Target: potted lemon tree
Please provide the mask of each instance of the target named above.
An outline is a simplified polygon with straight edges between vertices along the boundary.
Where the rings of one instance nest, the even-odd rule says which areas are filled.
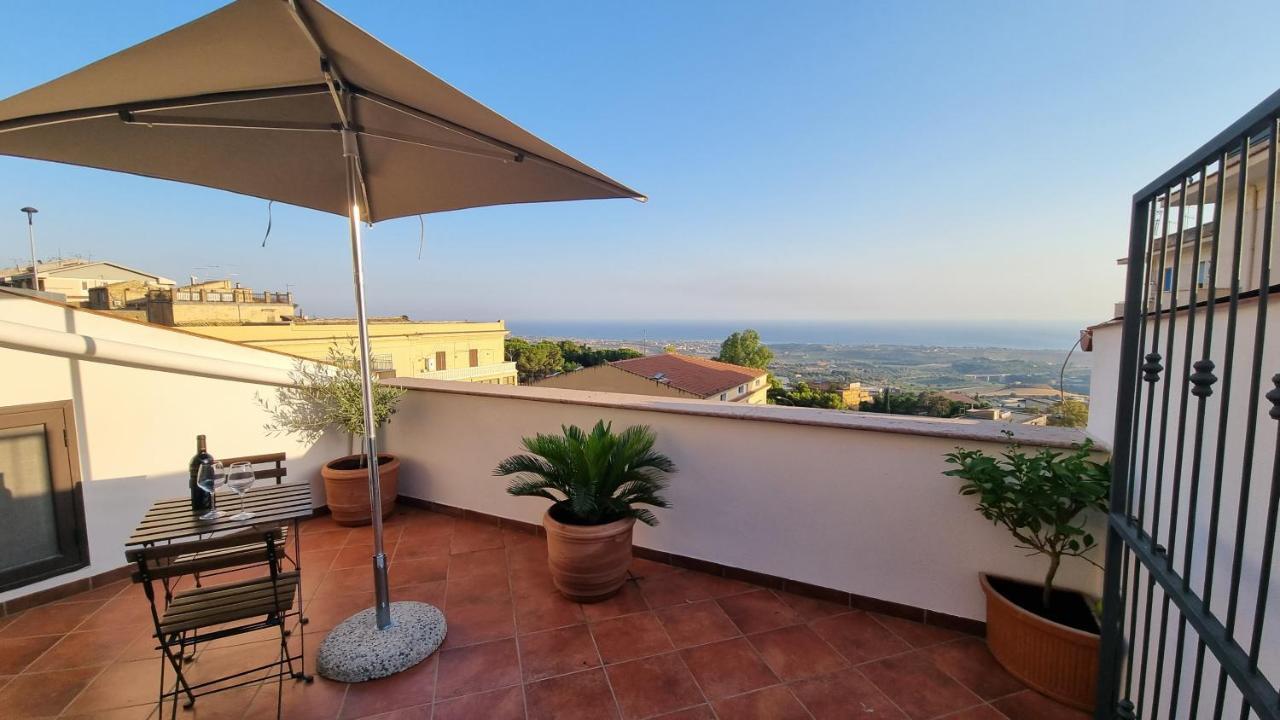
[[[291,384],[277,389],[274,402],[257,395],[258,404],[272,416],[263,428],[271,435],[292,434],[305,442],[313,443],[327,430],[339,430],[348,437],[348,455],[327,462],[321,469],[327,505],[336,523],[350,526],[368,524],[371,520],[368,485],[368,453],[354,453],[356,440],[361,439],[361,449],[365,432],[359,356],[353,340],[345,349],[335,343],[329,348],[327,365],[299,359],[290,373]],[[382,513],[385,518],[392,510],[397,496],[399,459],[392,454],[379,452],[377,458],[382,496]],[[374,382],[373,387],[373,406],[375,423],[379,427],[389,422],[404,391]]]
[[[1087,555],[1098,545],[1095,537],[1086,530],[1085,521],[1089,511],[1105,512],[1110,485],[1110,462],[1095,462],[1090,441],[1067,453],[1044,449],[1029,454],[1013,443],[999,457],[977,450],[958,449],[946,456],[946,462],[957,467],[943,474],[964,480],[960,493],[977,499],[977,511],[988,520],[1008,530],[1017,542],[1015,548],[1046,557],[1047,567],[1043,583],[1038,585],[987,574],[980,575],[980,583],[987,600],[987,638],[992,654],[1013,676],[1050,697],[1084,710],[1092,710],[1100,629],[1089,598],[1080,592],[1057,587],[1054,582],[1064,559],[1078,558],[1096,565]]]
[[[655,435],[647,426],[632,426],[616,434],[606,422],[600,421],[588,432],[576,426],[562,426],[562,434],[540,434],[521,440],[528,453],[514,455],[502,461],[493,472],[498,476],[512,476],[506,491],[511,495],[540,497],[552,501],[542,520],[547,534],[548,564],[555,586],[565,597],[578,602],[598,602],[615,594],[625,581],[632,555],[632,538],[635,521],[655,526],[659,521],[650,509],[636,506],[670,507],[660,493],[667,487],[666,476],[677,470],[670,458],[654,450]]]

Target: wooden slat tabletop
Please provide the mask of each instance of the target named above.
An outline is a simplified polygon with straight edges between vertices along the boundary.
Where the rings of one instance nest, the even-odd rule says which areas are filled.
[[[310,484],[303,481],[252,488],[245,495],[244,509],[256,515],[249,520],[231,520],[230,516],[238,513],[239,499],[233,492],[218,492],[218,506],[227,514],[215,520],[201,520],[198,513],[192,512],[189,498],[178,498],[155,501],[125,544],[131,546],[159,543],[246,528],[269,523],[280,523],[309,517],[312,513]]]

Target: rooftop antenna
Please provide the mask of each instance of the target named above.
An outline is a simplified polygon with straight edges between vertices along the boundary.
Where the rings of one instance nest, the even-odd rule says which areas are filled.
[[[31,261],[31,274],[32,290],[39,291],[39,276],[34,237],[33,217],[38,211],[36,208],[28,206],[21,209],[20,211],[28,215],[28,231]]]

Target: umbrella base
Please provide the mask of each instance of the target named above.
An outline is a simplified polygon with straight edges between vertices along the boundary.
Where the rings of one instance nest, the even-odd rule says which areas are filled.
[[[340,682],[362,682],[392,675],[409,668],[424,660],[440,646],[448,629],[443,613],[434,606],[418,602],[393,602],[390,606],[392,625],[384,630],[377,630],[374,607],[364,610],[343,621],[326,636],[319,649],[316,662],[317,672],[323,677]]]

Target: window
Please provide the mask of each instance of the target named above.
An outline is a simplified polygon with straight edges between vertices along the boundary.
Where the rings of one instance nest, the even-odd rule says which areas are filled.
[[[471,349],[469,352],[469,366],[473,368],[479,366],[479,351],[475,349]]]
[[[725,401],[727,398],[727,394],[725,393],[721,393],[719,397],[720,401]]]
[[[447,370],[447,365],[446,358],[448,353],[441,351],[435,353],[435,369],[438,371]]]
[[[1164,278],[1163,289],[1165,292],[1169,292],[1173,290],[1173,268],[1166,268],[1164,271]]]
[[[1198,288],[1204,288],[1208,285],[1209,271],[1209,261],[1200,261],[1197,272],[1197,284]]]
[[[19,587],[88,565],[88,556],[71,401],[0,408],[0,522],[6,529],[6,542],[0,545],[0,591]]]
[[[746,385],[739,385],[737,391],[740,394],[744,392],[745,392]]]

